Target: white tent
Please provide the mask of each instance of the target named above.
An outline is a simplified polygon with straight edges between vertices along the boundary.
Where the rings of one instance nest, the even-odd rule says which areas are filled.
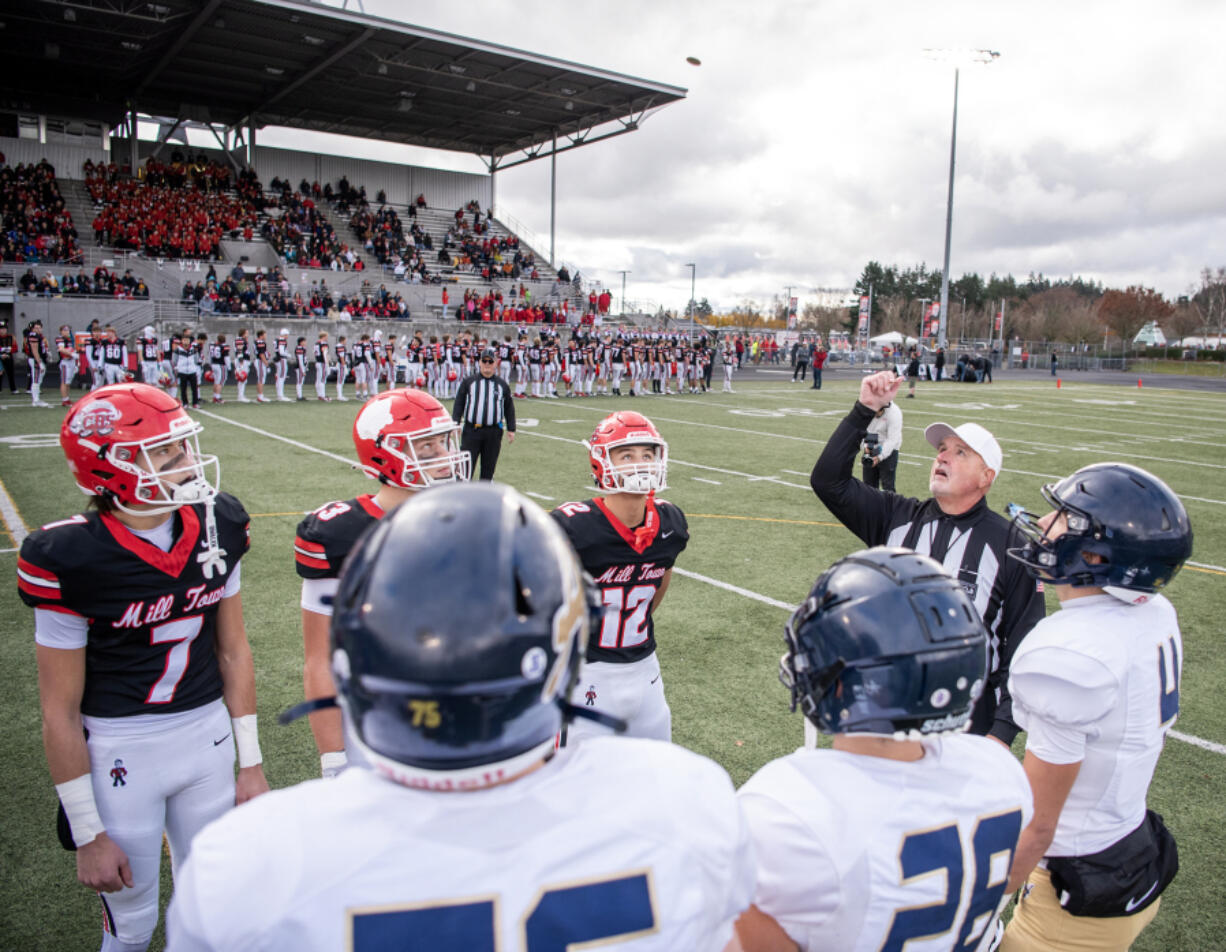
[[[917,343],[917,339],[909,336],[904,336],[901,332],[893,331],[874,336],[870,340],[870,344],[879,347],[883,345],[889,345],[893,347],[906,344],[908,346]]]
[[[1163,332],[1156,322],[1151,321],[1146,323],[1138,332],[1134,338],[1133,343],[1149,345],[1150,346],[1165,346],[1167,342]]]

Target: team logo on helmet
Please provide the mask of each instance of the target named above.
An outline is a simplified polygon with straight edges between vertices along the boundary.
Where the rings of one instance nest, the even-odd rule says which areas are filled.
[[[107,436],[112,432],[121,418],[121,412],[110,402],[103,400],[95,403],[75,416],[69,425],[69,431],[80,437],[85,437],[95,434],[102,436]]]
[[[386,400],[371,401],[363,408],[356,421],[356,434],[363,439],[372,441],[377,440],[383,428],[392,424],[394,420],[390,403]]]

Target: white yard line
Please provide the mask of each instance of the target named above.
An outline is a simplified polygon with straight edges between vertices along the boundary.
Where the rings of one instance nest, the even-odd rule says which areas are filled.
[[[692,481],[697,481],[708,484],[713,485],[723,485],[718,481],[708,479],[701,477],[690,477]]]
[[[766,596],[738,586],[673,566],[673,574],[696,580],[755,601],[791,612],[795,610],[795,605]]]
[[[682,419],[653,416],[653,420],[727,431],[807,443],[816,446],[823,446],[822,441],[808,438],[742,427],[733,427]],[[1193,461],[1121,452],[1115,456],[1126,458],[1193,465],[1216,469],[1226,469],[1226,464],[1198,463]],[[1005,466],[1003,471],[1014,474],[1032,476],[1048,480],[1061,480],[1067,473],[1058,474],[1023,470]],[[767,481],[782,485],[806,489],[811,488],[771,477],[757,476],[724,470],[715,470],[735,475],[741,475],[754,481]],[[1077,447],[1045,444],[1022,440],[1008,440],[1009,443],[1020,442],[1026,445],[1048,448],[1054,451],[1067,452]],[[1226,505],[1226,501],[1177,493],[1181,499],[1219,505]],[[575,406],[575,410],[588,410],[599,413],[605,413],[603,408]],[[921,457],[917,454],[900,454],[925,459],[924,466],[931,462],[931,457]],[[923,428],[907,426],[907,430],[922,432]],[[671,460],[681,465],[699,465],[676,460]],[[557,439],[566,439],[559,437],[549,437]]]
[[[18,549],[28,534],[28,530],[13,500],[2,481],[0,481],[0,521]]]
[[[351,459],[265,430],[224,417],[209,411],[198,410],[194,412],[208,417],[290,445],[303,450],[325,456],[345,464],[356,470],[357,464]]]
[[[1226,745],[1220,744],[1192,735],[1171,729],[1168,733],[1171,737],[1184,742],[1218,754],[1226,756]]]

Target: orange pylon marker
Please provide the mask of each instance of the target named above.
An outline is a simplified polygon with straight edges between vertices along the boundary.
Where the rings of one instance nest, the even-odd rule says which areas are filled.
[[[1057,377],[1057,379],[1056,383],[1057,389],[1061,389],[1061,379]]]

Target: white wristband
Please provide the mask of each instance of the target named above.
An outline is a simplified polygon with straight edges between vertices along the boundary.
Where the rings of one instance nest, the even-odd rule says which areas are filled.
[[[91,775],[87,773],[69,781],[56,785],[56,790],[70,825],[74,842],[79,848],[86,845],[106,830],[97,810],[92,785]]]
[[[321,775],[325,778],[331,778],[337,776],[347,765],[347,754],[343,751],[330,751],[322,754],[320,758],[321,766]]]
[[[239,769],[255,766],[263,762],[259,742],[257,724],[257,715],[250,714],[231,719],[237,750]]]

